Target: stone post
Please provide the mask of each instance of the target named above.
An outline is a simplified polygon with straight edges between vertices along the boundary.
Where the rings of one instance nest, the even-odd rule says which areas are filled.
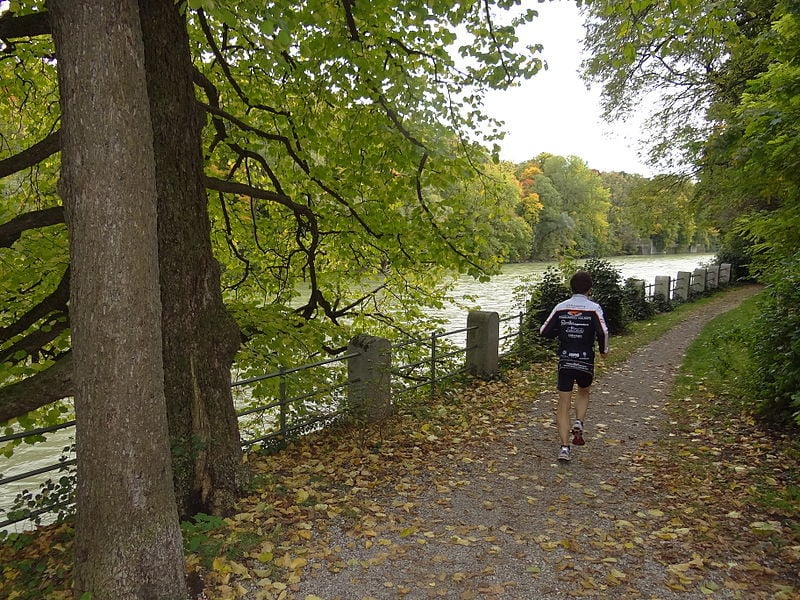
[[[362,334],[353,338],[348,345],[348,354],[357,354],[348,360],[349,406],[351,415],[357,419],[370,422],[380,420],[392,414],[393,408],[391,397],[391,342],[386,339]]]
[[[720,265],[718,282],[720,286],[725,286],[730,284],[731,276],[731,263],[724,263]]]
[[[496,374],[498,369],[499,355],[499,316],[497,312],[481,311],[470,311],[467,320],[466,359],[466,368],[469,373],[482,379],[492,379]]]
[[[653,294],[654,299],[662,299],[660,300],[668,301],[670,297],[670,290],[671,276],[656,276]]]
[[[636,278],[629,278],[627,281],[627,285],[635,289],[637,294],[637,301],[644,301],[646,298],[646,284],[645,280]]]
[[[693,271],[691,285],[691,290],[692,294],[702,294],[706,289],[706,268],[697,268]]]
[[[673,300],[684,302],[688,301],[689,297],[689,293],[692,276],[692,272],[683,271],[679,271],[676,278]]]
[[[718,282],[719,272],[720,268],[719,265],[714,265],[707,268],[707,289],[712,290],[718,288]]]

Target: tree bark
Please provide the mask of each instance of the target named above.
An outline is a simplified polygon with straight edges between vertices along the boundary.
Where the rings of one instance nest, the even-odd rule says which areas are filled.
[[[204,176],[201,137],[204,116],[198,109],[193,84],[193,70],[186,24],[177,3],[160,0],[140,0],[148,89],[152,118],[157,179],[159,256],[165,380],[178,512],[184,517],[198,513],[225,514],[231,510],[239,489],[242,470],[240,436],[230,387],[232,362],[240,344],[239,329],[223,304],[220,285],[220,268],[212,253]]]
[[[74,584],[76,599],[88,592],[94,600],[177,599],[186,598],[181,537],[175,504],[167,430],[161,347],[161,310],[159,290],[155,167],[138,8],[135,0],[96,0],[88,3],[65,0],[52,0],[51,5],[63,113],[61,190],[69,232],[72,276],[70,300],[77,423],[76,438],[78,473]]]

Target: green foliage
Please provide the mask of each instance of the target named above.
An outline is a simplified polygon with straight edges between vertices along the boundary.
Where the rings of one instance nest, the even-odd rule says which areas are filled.
[[[684,159],[697,157],[710,128],[703,120],[702,112],[709,96],[719,91],[719,74],[731,52],[729,42],[739,37],[737,12],[751,8],[735,0],[725,0],[721,2],[658,2],[650,0],[590,0],[585,2],[588,24],[585,45],[589,57],[583,65],[586,78],[601,83],[603,87],[602,104],[608,120],[623,119],[642,110],[643,105],[653,107],[647,126],[650,136],[650,157],[665,164],[680,164]]]
[[[641,280],[630,278],[625,281],[622,292],[622,296],[623,318],[626,323],[633,321],[645,320],[651,318],[657,312],[653,304],[647,301],[644,284]]]
[[[514,344],[513,351],[523,357],[534,361],[543,360],[552,355],[556,347],[555,340],[543,338],[539,333],[540,328],[554,307],[560,302],[569,298],[572,294],[565,282],[563,272],[555,267],[548,267],[543,274],[529,284],[521,286],[516,292],[518,296],[524,299],[524,316],[519,335]]]
[[[602,306],[605,319],[610,335],[618,335],[624,333],[626,326],[624,306],[624,299],[625,295],[620,271],[609,262],[598,258],[587,259],[581,268],[591,274],[593,282],[592,289],[590,293],[593,300],[597,302]]]
[[[800,253],[784,264],[780,276],[774,276],[762,299],[759,312],[753,320],[753,328],[749,344],[752,355],[752,363],[750,392],[759,402],[760,413],[768,419],[782,423],[792,418],[800,424],[800,345]]]
[[[734,228],[726,233],[722,238],[722,243],[715,257],[715,262],[719,264],[731,264],[731,282],[753,281],[755,274],[751,273],[750,268],[752,243],[743,237],[738,229]]]
[[[199,513],[190,520],[181,522],[184,551],[188,554],[196,555],[202,565],[206,568],[212,568],[214,561],[223,558],[233,560],[239,560],[254,548],[269,539],[269,535],[258,533],[245,529],[239,529],[230,521],[221,517]],[[263,563],[270,563],[272,557],[263,556]],[[265,505],[262,510],[269,510]]]
[[[27,520],[38,525],[42,523],[42,515],[49,515],[48,521],[60,522],[74,514],[74,504],[77,481],[75,464],[66,464],[74,455],[74,444],[63,448],[59,461],[60,466],[57,471],[59,475],[57,479],[49,478],[40,484],[38,491],[24,490],[17,495],[8,510],[0,509],[0,513],[6,512],[5,517],[16,521]]]
[[[225,543],[223,537],[217,533],[225,524],[225,520],[221,517],[199,513],[189,521],[182,521],[181,526],[183,538],[184,551],[188,553],[197,554],[206,567],[210,567],[214,558],[221,555]]]
[[[412,4],[386,0],[363,4],[323,2],[238,2],[235,7],[205,0],[183,3],[195,67],[205,80],[196,90],[209,122],[203,133],[207,176],[246,188],[211,194],[208,208],[214,252],[221,265],[226,306],[235,317],[245,340],[236,362],[237,377],[244,378],[340,354],[354,333],[366,332],[401,341],[423,337],[439,324],[427,314],[447,301],[448,281],[455,273],[485,279],[505,261],[528,257],[532,229],[521,213],[519,188],[510,167],[486,149],[501,137],[500,126],[478,109],[487,90],[508,87],[542,68],[537,47],[519,49],[515,28],[534,19],[535,11],[518,11],[510,1],[453,3],[434,0]],[[0,103],[0,160],[13,156],[57,130],[61,118],[52,40],[43,34],[23,43],[5,44],[6,59],[0,62],[5,102]],[[26,232],[11,248],[0,248],[0,302],[4,307],[0,329],[13,324],[54,291],[69,262],[66,227],[59,225]],[[0,344],[0,386],[37,375],[71,347],[65,314],[49,314]],[[0,184],[0,224],[34,209],[60,206],[56,185],[60,165],[57,153],[31,169],[5,177]],[[330,385],[331,374],[319,370],[290,379],[287,396]],[[241,408],[253,407],[277,396],[276,381],[253,385]],[[43,2],[25,1],[5,7],[3,19],[44,9]],[[19,344],[57,327],[57,335],[29,355]],[[36,413],[25,427],[53,424],[52,411]],[[303,418],[304,407],[292,406],[288,409]]]

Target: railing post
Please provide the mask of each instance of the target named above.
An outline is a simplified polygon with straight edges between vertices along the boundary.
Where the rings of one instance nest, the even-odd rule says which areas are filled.
[[[731,280],[731,263],[722,263],[720,266],[718,282],[720,286],[725,286],[729,284]]]
[[[391,342],[384,338],[362,334],[353,338],[348,345],[348,354],[357,354],[348,360],[348,386],[349,408],[352,417],[369,422],[380,420],[392,414],[393,410],[391,395]]]
[[[689,291],[691,282],[692,274],[691,272],[683,271],[679,271],[677,274],[676,282],[673,299],[677,301],[687,302],[689,298]]]
[[[719,272],[720,268],[719,265],[712,265],[707,270],[707,285],[708,289],[716,289],[718,286],[719,276]]]
[[[645,280],[636,278],[629,278],[627,285],[632,289],[636,291],[636,301],[641,302],[646,301],[647,297],[646,290],[646,284]]]
[[[670,296],[670,288],[671,276],[659,276],[661,275],[655,277],[655,282],[653,295],[654,299],[660,298],[664,300],[669,300]]]
[[[430,377],[430,396],[434,396],[436,392],[437,384],[436,386],[437,380],[436,381],[437,374],[436,370],[437,358],[436,334],[435,333],[430,336],[430,347],[431,351],[430,356],[430,365],[429,369]]]
[[[698,295],[703,293],[706,289],[706,268],[698,268],[693,271],[691,286],[692,293]]]
[[[287,394],[286,371],[285,367],[280,366],[279,371],[279,434],[282,440],[286,440],[287,420]]]
[[[499,360],[499,316],[497,312],[481,311],[470,311],[467,320],[467,335],[466,368],[469,373],[482,379],[491,379],[497,374]]]

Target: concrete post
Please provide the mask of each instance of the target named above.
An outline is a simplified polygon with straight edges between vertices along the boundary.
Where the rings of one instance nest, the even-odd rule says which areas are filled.
[[[683,271],[679,271],[676,278],[673,300],[684,302],[688,301],[689,297],[689,293],[692,276],[692,272]]]
[[[499,359],[499,316],[497,312],[481,311],[470,311],[467,320],[466,359],[466,368],[469,373],[482,379],[490,379],[497,374]]]
[[[645,280],[641,279],[633,278],[628,278],[628,284],[629,286],[636,289],[637,293],[637,300],[646,300],[646,284]]]
[[[707,289],[716,289],[718,286],[719,269],[719,265],[714,265],[707,268]]]
[[[706,268],[696,268],[693,272],[692,276],[691,287],[691,292],[694,294],[702,294],[706,289]]]
[[[351,415],[359,420],[376,421],[392,415],[393,409],[391,394],[391,342],[386,339],[362,334],[353,338],[348,345],[348,353],[358,353],[348,360],[349,400]]]
[[[660,298],[664,300],[669,300],[670,296],[670,290],[671,276],[656,276],[653,295],[654,299]]]
[[[731,279],[731,263],[724,263],[720,265],[718,282],[720,286],[725,286],[729,284]]]

